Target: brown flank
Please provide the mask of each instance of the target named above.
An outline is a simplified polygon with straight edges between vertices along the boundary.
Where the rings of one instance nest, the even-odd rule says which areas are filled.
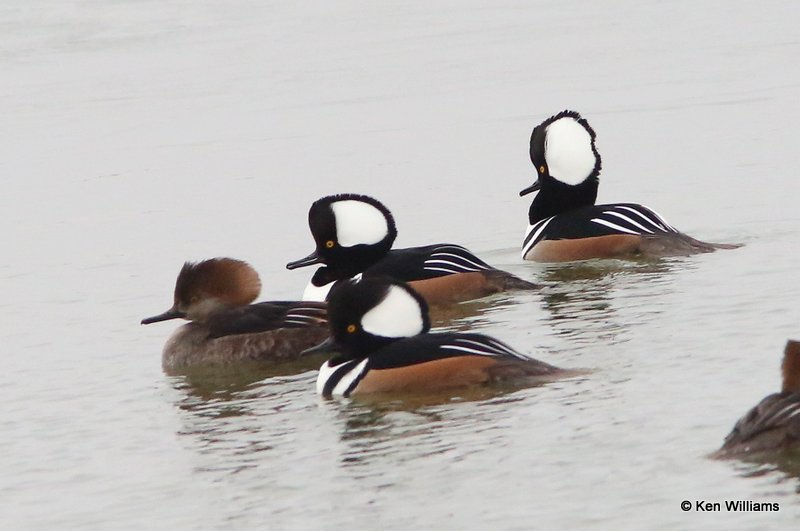
[[[393,369],[371,369],[356,387],[353,394],[362,394],[378,392],[415,392],[436,391],[446,389],[487,383],[496,381],[520,379],[535,379],[542,382],[550,381],[555,378],[579,374],[580,371],[564,370],[537,360],[521,360],[499,359],[485,356],[466,355],[436,360]]]
[[[612,258],[636,254],[641,244],[641,236],[623,234],[621,235],[613,235],[575,239],[553,240],[546,240],[538,243],[526,254],[525,259],[540,262],[560,262],[584,260],[595,258]]]
[[[352,394],[383,392],[411,392],[430,391],[485,383],[490,380],[489,368],[498,363],[495,359],[483,356],[460,356],[431,361],[398,368],[370,370],[357,386]]]
[[[424,298],[428,304],[432,306],[457,303],[481,298],[493,294],[513,289],[536,289],[538,286],[500,270],[488,270],[479,272],[458,273],[430,279],[413,281],[407,283]]]

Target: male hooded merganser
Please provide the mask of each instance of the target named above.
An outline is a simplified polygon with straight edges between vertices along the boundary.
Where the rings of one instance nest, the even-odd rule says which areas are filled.
[[[570,372],[528,357],[497,340],[478,333],[429,333],[430,323],[427,305],[424,299],[406,284],[384,276],[340,281],[331,290],[328,304],[331,338],[308,353],[332,347],[339,353],[321,367],[317,381],[317,391],[324,396],[364,394],[378,392],[409,392],[432,391],[513,379],[549,381],[566,375]]]
[[[310,302],[266,302],[250,304],[260,293],[261,283],[257,272],[246,262],[229,258],[216,258],[194,263],[186,262],[179,273],[175,286],[173,306],[164,313],[142,320],[142,325],[177,318],[183,318],[192,321],[176,329],[163,348],[162,364],[166,371],[202,364],[224,365],[247,360],[266,361],[284,361],[296,358],[301,351],[317,344],[328,336],[326,304]]]
[[[520,192],[520,196],[539,190],[529,209],[529,225],[523,242],[522,259],[541,262],[556,262],[591,259],[641,256],[650,257],[692,254],[739,247],[735,244],[716,244],[699,241],[676,230],[654,211],[642,205],[630,203],[595,205],[598,189],[601,159],[595,145],[595,132],[578,112],[566,110],[548,119],[533,129],[530,142],[530,157],[538,176],[536,182]]]
[[[714,456],[719,457],[729,457],[762,452],[777,451],[788,449],[800,449],[800,342],[789,340],[786,345],[782,365],[783,384],[781,392],[770,395],[765,398],[738,421],[720,449]]]
[[[303,300],[324,300],[334,282],[359,276],[383,275],[410,283],[431,305],[467,301],[510,289],[533,289],[537,286],[504,271],[493,268],[461,245],[441,244],[401,249],[391,249],[397,233],[393,216],[383,204],[371,197],[354,194],[341,194],[322,198],[313,203],[309,211],[309,226],[317,247],[308,257],[286,264],[291,269],[321,263],[326,265],[317,269],[304,293]]]

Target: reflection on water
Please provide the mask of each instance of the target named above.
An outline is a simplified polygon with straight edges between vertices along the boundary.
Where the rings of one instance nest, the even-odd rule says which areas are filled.
[[[772,475],[775,485],[789,481],[795,485],[795,492],[800,493],[800,449],[793,449],[759,455],[739,457],[731,461],[738,475],[747,478],[754,478]]]
[[[187,394],[187,398],[198,398],[202,400],[228,400],[235,398],[237,394],[250,388],[257,382],[276,377],[295,375],[318,369],[327,360],[327,355],[323,353],[306,356],[295,360],[273,364],[267,364],[260,362],[244,362],[222,367],[216,366],[200,366],[171,371],[168,374],[174,377],[173,381],[176,388]]]
[[[493,528],[768,529],[798,527],[797,461],[723,462],[706,459],[739,414],[774,388],[775,348],[798,331],[796,255],[800,236],[795,190],[797,104],[797,4],[790,0],[762,2],[459,2],[456,8],[422,2],[333,3],[165,1],[76,2],[5,0],[0,35],[4,107],[3,191],[0,200],[8,259],[0,264],[6,403],[0,467],[4,528],[357,528]],[[160,307],[175,263],[218,253],[246,257],[269,279],[270,298],[293,298],[306,283],[283,268],[309,234],[304,218],[309,199],[350,189],[392,198],[406,242],[457,241],[478,252],[501,246],[491,263],[544,286],[539,292],[515,292],[448,309],[434,324],[452,330],[477,329],[556,365],[597,367],[587,378],[508,392],[481,388],[455,399],[323,402],[313,391],[317,360],[306,365],[164,377],[155,352],[164,339],[132,325],[144,307]],[[517,248],[527,206],[515,196],[531,171],[526,151],[532,124],[568,105],[589,115],[604,145],[603,202],[630,199],[662,207],[676,225],[705,240],[749,241],[741,250],[649,263],[522,264]],[[779,500],[779,514],[683,514],[678,507],[682,498]]]
[[[197,437],[202,448],[217,446],[221,442],[233,444],[233,455],[240,456],[245,455],[250,451],[259,451],[271,448],[265,442],[270,440],[270,436],[261,433],[263,427],[259,417],[264,399],[274,402],[273,411],[296,407],[295,399],[298,393],[305,395],[313,392],[315,373],[310,372],[311,367],[318,368],[322,361],[318,355],[304,360],[272,366],[257,364],[250,366],[237,365],[222,371],[218,368],[195,369],[181,376],[172,377],[173,387],[180,392],[180,399],[175,405],[185,413],[182,417],[185,426],[179,431],[183,435]],[[247,435],[242,448],[237,441],[242,442],[243,433]],[[289,384],[290,390],[284,389]]]
[[[542,286],[538,291],[505,293],[478,300],[445,307],[434,307],[431,312],[433,326],[445,331],[468,331],[480,329],[491,335],[491,327],[512,309],[517,308],[539,321],[532,328],[551,332],[577,344],[602,342],[608,344],[623,342],[630,323],[627,316],[619,316],[620,304],[629,307],[641,306],[637,320],[655,320],[666,310],[658,304],[652,304],[654,287],[659,290],[661,296],[668,293],[674,271],[696,267],[690,260],[678,257],[635,261],[605,260],[560,264],[545,264],[536,282]],[[528,310],[532,298],[545,311],[543,316]]]
[[[443,306],[435,306],[430,308],[431,326],[440,331],[469,331],[472,327],[490,324],[489,314],[512,306],[521,302],[512,293],[499,294],[477,300]]]
[[[635,292],[627,292],[620,298],[621,289],[640,284],[649,288],[657,284],[662,293],[669,288],[671,273],[682,264],[674,258],[633,262],[612,260],[602,260],[562,265],[548,265],[542,277],[550,283],[542,292],[542,308],[550,315],[546,319],[555,333],[571,339],[613,344],[625,341],[625,335],[630,325],[626,317],[619,317],[618,308],[619,304],[632,305],[637,304]],[[664,311],[660,306],[650,304],[638,318],[643,319],[656,319]],[[649,297],[653,291],[649,290],[642,295]]]
[[[255,367],[247,369],[240,367],[222,374],[211,371],[193,371],[189,374],[172,377],[173,387],[180,392],[176,406],[182,413],[180,417],[182,425],[178,433],[187,446],[207,458],[209,462],[199,467],[199,471],[214,471],[234,474],[258,466],[262,453],[272,451],[294,437],[296,426],[282,422],[276,422],[274,418],[284,415],[290,418],[298,412],[308,408],[308,391],[313,388],[313,373],[294,374],[298,369],[295,363],[287,367]],[[273,417],[271,423],[264,420],[269,416]]]
[[[475,432],[482,431],[481,424],[497,413],[497,409],[512,403],[523,401],[526,397],[512,394],[520,387],[483,386],[464,389],[456,397],[451,393],[432,393],[424,395],[387,395],[359,397],[347,402],[330,402],[330,407],[336,408],[336,417],[340,425],[340,439],[344,443],[339,461],[346,467],[369,465],[384,459],[393,464],[427,455],[444,453],[456,448],[457,444],[443,439],[449,439],[453,431],[469,430]],[[441,438],[440,430],[446,430],[448,437]],[[402,451],[398,452],[397,440],[401,441]],[[464,414],[468,407],[469,414]]]
[[[664,258],[633,260],[593,260],[581,262],[573,262],[561,264],[545,264],[544,280],[557,284],[575,281],[597,281],[609,276],[622,275],[660,274],[670,272],[681,263],[691,264],[681,258],[668,257]]]

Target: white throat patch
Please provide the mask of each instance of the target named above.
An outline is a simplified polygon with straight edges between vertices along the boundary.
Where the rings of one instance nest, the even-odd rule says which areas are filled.
[[[375,244],[383,240],[389,233],[387,220],[381,211],[371,204],[355,200],[342,200],[331,204],[335,219],[338,242],[342,247],[350,247],[360,244]]]
[[[319,287],[316,286],[310,281],[304,291],[302,298],[303,301],[311,301],[324,302],[328,294],[335,282],[331,282]]]
[[[564,117],[547,126],[545,140],[545,159],[547,163],[550,176],[568,185],[577,185],[583,182],[591,175],[596,163],[595,155],[592,149],[592,141],[590,133],[575,119],[571,117]]]
[[[424,323],[419,302],[405,290],[397,286],[391,286],[385,298],[376,306],[364,314],[361,323],[362,327],[366,332],[383,337],[410,337],[422,333],[424,327]]]

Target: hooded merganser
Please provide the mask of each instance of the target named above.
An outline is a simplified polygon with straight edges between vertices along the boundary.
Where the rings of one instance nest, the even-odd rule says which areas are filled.
[[[430,321],[426,301],[406,284],[385,276],[339,281],[331,290],[328,303],[331,337],[324,343],[306,352],[334,348],[339,353],[321,367],[317,381],[317,391],[324,396],[362,394],[378,392],[408,392],[431,391],[481,384],[502,380],[524,379],[542,382],[565,376],[570,372],[528,357],[497,340],[478,333],[429,333]]]
[[[261,283],[257,272],[246,262],[229,258],[216,258],[194,263],[186,262],[178,275],[174,292],[174,305],[164,313],[142,320],[142,325],[177,318],[183,318],[191,321],[176,330],[164,346],[162,357],[163,368],[169,371],[201,364],[224,365],[247,360],[266,361],[284,361],[295,358],[301,351],[319,343],[328,335],[326,307],[325,303],[280,301],[250,304],[260,293]]]
[[[365,277],[383,275],[409,283],[432,305],[467,301],[510,289],[536,289],[536,285],[489,265],[462,246],[451,244],[442,244],[391,250],[397,232],[393,216],[383,204],[371,197],[354,194],[341,194],[322,198],[313,203],[309,211],[309,226],[317,247],[308,257],[286,264],[291,269],[321,263],[326,265],[317,269],[303,295],[303,300],[324,300],[333,283],[361,275]]]
[[[601,159],[595,145],[595,132],[578,112],[566,110],[549,118],[533,129],[530,142],[530,158],[537,172],[537,181],[520,192],[520,196],[539,190],[529,209],[529,225],[523,242],[522,259],[543,262],[556,262],[602,258],[630,257],[635,256],[654,257],[693,254],[740,247],[736,244],[716,244],[699,241],[676,230],[654,211],[642,205],[630,203],[595,205],[601,167]]]
[[[800,342],[789,340],[786,345],[782,365],[783,384],[781,392],[767,396],[738,421],[720,449],[715,453],[715,457],[730,457],[761,452],[778,451],[788,449],[800,449]]]

